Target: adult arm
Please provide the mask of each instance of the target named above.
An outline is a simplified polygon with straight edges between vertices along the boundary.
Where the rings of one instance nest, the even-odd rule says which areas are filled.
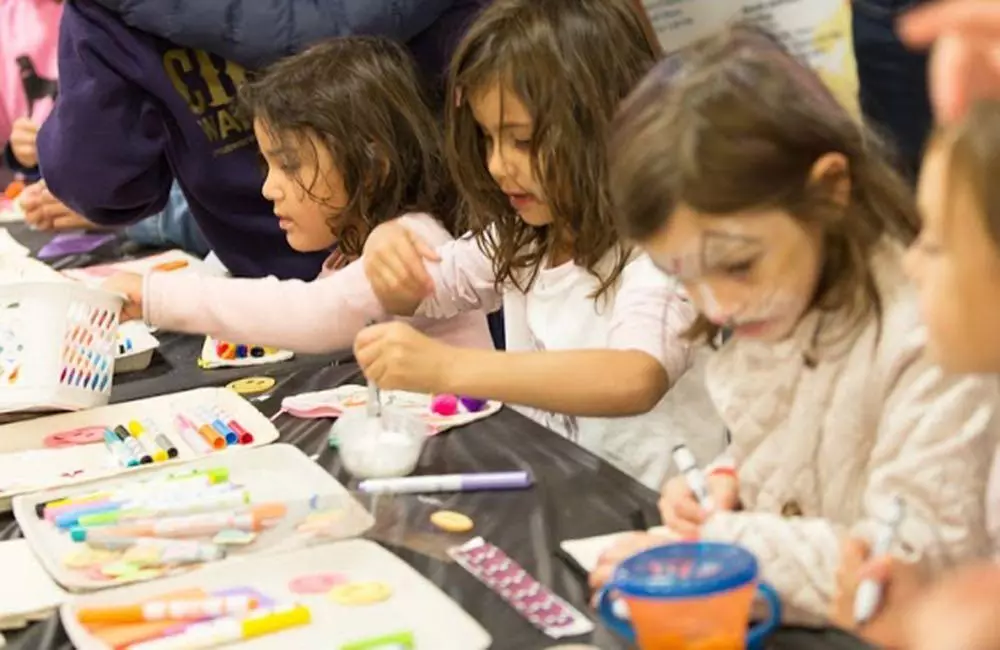
[[[251,69],[257,69],[327,38],[359,34],[382,35],[405,42],[428,27],[452,5],[455,0],[96,0],[99,4],[119,14],[127,24],[181,45],[207,50]]]
[[[123,226],[159,212],[167,202],[172,181],[172,175],[165,154],[166,133],[162,117],[140,88],[109,66],[110,60],[128,66],[133,55],[90,14],[102,11],[85,3],[70,2],[66,5],[61,23],[59,45],[60,96],[53,110],[39,131],[37,143],[41,171],[52,194],[76,212],[98,225]]]

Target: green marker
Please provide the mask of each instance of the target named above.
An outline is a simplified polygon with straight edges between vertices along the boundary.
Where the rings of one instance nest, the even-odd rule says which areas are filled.
[[[412,632],[400,632],[379,637],[349,643],[341,646],[339,650],[414,650],[415,644]]]

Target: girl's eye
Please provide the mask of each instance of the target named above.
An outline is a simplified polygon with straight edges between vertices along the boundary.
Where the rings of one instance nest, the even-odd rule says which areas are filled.
[[[286,173],[293,173],[299,170],[299,164],[294,161],[286,161],[284,160],[280,162],[279,169]]]
[[[726,275],[737,277],[745,277],[752,271],[755,261],[751,259],[727,265],[723,269]]]
[[[531,146],[531,140],[515,139],[514,141],[515,147],[521,150],[526,150],[524,151],[530,150]]]

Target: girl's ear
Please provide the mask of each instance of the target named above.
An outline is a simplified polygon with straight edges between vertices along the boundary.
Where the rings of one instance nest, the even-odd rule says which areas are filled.
[[[844,154],[837,152],[830,152],[819,157],[814,163],[810,172],[809,185],[825,186],[831,193],[831,198],[836,203],[844,208],[849,204],[851,189],[849,162]]]

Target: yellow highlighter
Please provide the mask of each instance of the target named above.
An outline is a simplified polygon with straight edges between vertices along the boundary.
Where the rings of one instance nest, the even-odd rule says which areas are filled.
[[[154,462],[162,462],[168,459],[168,452],[155,443],[154,436],[147,431],[140,422],[133,420],[128,423],[127,428],[128,432],[139,441],[140,444],[152,458]]]
[[[245,618],[225,618],[189,626],[181,633],[131,645],[129,650],[198,650],[250,639],[279,632],[311,622],[311,611],[301,604],[265,610],[259,610],[254,614]]]

